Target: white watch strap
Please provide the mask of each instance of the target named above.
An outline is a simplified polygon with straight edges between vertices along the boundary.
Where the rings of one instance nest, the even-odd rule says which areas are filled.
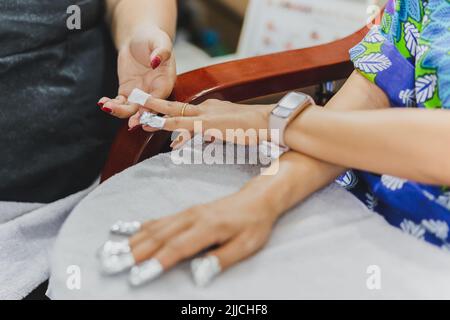
[[[287,125],[307,107],[314,103],[313,99],[309,96],[305,94],[296,92],[290,92],[281,100],[273,110],[270,116],[269,122],[269,126],[271,137],[271,141],[276,144],[283,147],[287,147],[284,140],[284,135]]]

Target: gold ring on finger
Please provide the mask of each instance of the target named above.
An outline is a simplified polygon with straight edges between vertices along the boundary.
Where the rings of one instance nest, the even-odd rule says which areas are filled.
[[[189,104],[190,103],[185,103],[182,108],[181,111],[181,117],[184,117],[185,115],[186,109],[188,108]]]

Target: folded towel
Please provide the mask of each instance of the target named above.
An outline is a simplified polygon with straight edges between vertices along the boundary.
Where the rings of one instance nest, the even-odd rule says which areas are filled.
[[[0,202],[0,300],[22,299],[34,289],[49,278],[49,253],[62,224],[72,210],[98,183],[97,181],[92,187],[50,204],[4,202]]]

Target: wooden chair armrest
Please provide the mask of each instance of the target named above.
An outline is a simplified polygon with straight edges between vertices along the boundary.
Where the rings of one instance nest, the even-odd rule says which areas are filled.
[[[327,44],[309,48],[249,58],[211,66],[199,69],[180,75],[178,78],[170,99],[178,101],[196,104],[212,98],[236,102],[310,86],[328,81],[347,78],[353,70],[348,51],[360,41],[368,31],[366,27],[343,39]],[[102,181],[148,158],[167,150],[170,134],[166,132],[161,132],[150,134],[142,131],[128,132],[126,124],[119,131],[111,149],[109,157],[102,174]]]

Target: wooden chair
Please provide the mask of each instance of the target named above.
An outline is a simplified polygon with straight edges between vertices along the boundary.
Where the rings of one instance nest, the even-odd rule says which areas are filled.
[[[349,50],[359,42],[360,42],[369,29],[364,27],[352,35],[337,41],[320,46],[239,60],[199,69],[180,75],[170,98],[172,100],[197,104],[211,98],[237,102],[311,86],[347,78],[354,69],[349,57]],[[102,181],[144,160],[169,150],[170,138],[170,132],[159,132],[150,134],[140,130],[129,133],[128,128],[125,124],[120,130],[112,146],[109,157],[102,173]]]

